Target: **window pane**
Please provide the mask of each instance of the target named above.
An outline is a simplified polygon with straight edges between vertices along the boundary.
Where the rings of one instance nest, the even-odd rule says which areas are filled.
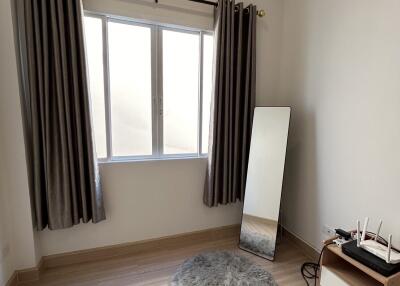
[[[198,153],[198,110],[199,86],[198,82],[199,64],[199,35],[179,32],[163,30],[163,35],[163,132],[164,154],[171,154]]]
[[[202,111],[203,109],[202,124],[202,153],[208,153],[209,132],[210,116],[211,101],[212,89],[212,84],[213,62],[213,36],[209,35],[204,35],[203,38],[203,81],[202,85],[203,93]]]
[[[114,156],[127,156],[148,155],[152,155],[152,138],[151,85],[151,28],[111,22],[108,24],[109,38],[109,50],[111,105],[112,137],[112,151]]]
[[[91,17],[85,17],[85,38],[86,44],[89,81],[91,103],[92,111],[92,119],[94,130],[94,137],[96,148],[98,158],[107,158],[106,135],[105,113],[104,90],[103,57],[102,19]]]

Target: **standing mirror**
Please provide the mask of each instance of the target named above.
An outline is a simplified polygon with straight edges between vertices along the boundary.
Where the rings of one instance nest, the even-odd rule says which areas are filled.
[[[252,134],[249,158],[245,196],[241,228],[239,248],[248,251],[270,260],[274,259],[275,253],[278,224],[284,168],[288,133],[290,117],[290,107],[256,107],[254,114]]]

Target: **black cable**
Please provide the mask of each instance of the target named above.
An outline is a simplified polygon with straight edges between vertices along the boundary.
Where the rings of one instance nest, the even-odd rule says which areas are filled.
[[[378,236],[378,240],[382,240],[380,241],[383,245],[387,246],[388,244],[387,240],[386,240],[382,237],[379,235]],[[365,232],[372,237],[376,235],[377,234],[369,231]]]
[[[321,259],[324,251],[328,245],[334,244],[334,242],[331,242],[331,243],[324,245],[323,249],[322,249],[318,259],[318,263],[311,262],[307,262],[302,265],[301,270],[301,271],[303,278],[308,286],[310,285],[308,279],[314,279],[314,286],[318,285],[317,284],[317,280],[319,277],[318,273],[319,273]]]

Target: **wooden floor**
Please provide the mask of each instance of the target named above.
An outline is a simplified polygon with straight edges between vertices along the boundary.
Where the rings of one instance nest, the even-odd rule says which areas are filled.
[[[68,285],[85,286],[94,285],[105,286],[112,285],[117,286],[140,285],[168,285],[169,280],[176,270],[179,265],[186,259],[198,253],[206,251],[223,250],[227,250],[236,252],[248,257],[252,260],[272,273],[272,274],[279,285],[306,285],[300,274],[300,268],[302,263],[311,259],[306,257],[301,250],[290,241],[284,239],[279,243],[275,262],[271,262],[257,257],[237,248],[238,241],[237,237],[232,237],[211,241],[189,242],[183,246],[149,252],[149,251],[131,256],[123,256],[117,257],[103,261],[94,262],[48,269],[44,270],[39,281],[27,283],[19,284],[25,286],[33,286]]]

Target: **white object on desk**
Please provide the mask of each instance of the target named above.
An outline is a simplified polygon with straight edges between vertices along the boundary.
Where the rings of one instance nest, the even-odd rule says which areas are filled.
[[[378,242],[379,235],[382,224],[382,220],[380,221],[377,232],[374,239],[365,240],[369,219],[367,216],[365,219],[361,240],[361,242],[359,238],[359,222],[357,219],[357,246],[367,251],[390,264],[396,264],[400,263],[400,253],[392,249],[392,235],[390,234],[388,238],[388,247]]]
[[[400,263],[400,253],[396,251],[391,248],[391,236],[389,236],[389,243],[388,247],[382,244],[377,242],[374,240],[366,240],[361,242],[361,246],[360,247],[380,258],[388,263],[395,264]]]

